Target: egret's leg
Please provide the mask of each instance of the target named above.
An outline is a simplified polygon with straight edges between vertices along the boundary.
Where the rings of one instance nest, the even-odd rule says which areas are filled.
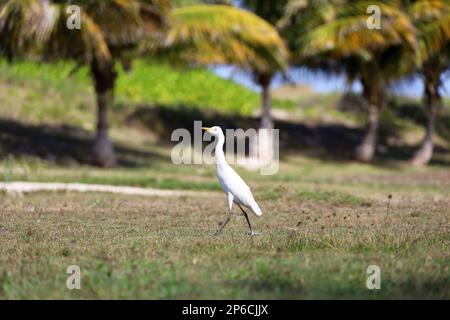
[[[214,234],[214,236],[215,236],[222,232],[223,228],[227,225],[231,218],[232,214],[232,207],[234,198],[232,194],[228,192],[227,197],[229,209],[229,213],[227,217],[220,227]]]
[[[247,222],[248,226],[250,230],[250,233],[248,233],[252,236],[257,234],[257,233],[253,231],[248,215],[239,204],[239,207],[241,210]]]
[[[223,228],[227,225],[230,220],[232,216],[232,211],[230,210],[228,215],[224,222],[223,222],[219,228],[214,234],[214,236],[216,236],[222,232]]]

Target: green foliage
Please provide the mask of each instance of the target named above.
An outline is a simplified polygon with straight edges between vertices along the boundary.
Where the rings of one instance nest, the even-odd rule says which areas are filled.
[[[225,5],[193,5],[180,7],[173,10],[173,23],[164,41],[157,51],[162,55],[169,55],[175,63],[196,63],[204,65],[219,64],[230,64],[261,73],[270,73],[286,69],[289,53],[283,41],[275,28],[263,19],[248,11]]]
[[[68,30],[67,25],[67,9],[70,3],[62,3],[58,1],[45,1],[31,0],[25,1],[9,0],[0,9],[0,49],[10,58],[20,52],[25,41],[41,49],[39,53],[52,58],[67,58],[76,59],[88,63],[94,62],[99,65],[105,65],[114,57],[122,57],[123,50],[137,45],[144,37],[164,28],[164,8],[163,1],[158,0],[145,2],[134,0],[109,0],[105,1],[79,0],[77,4],[80,10],[80,19],[81,27]]]
[[[165,64],[152,64],[141,61],[137,61],[134,65],[133,69],[130,74],[125,73],[121,70],[117,85],[117,93],[119,97],[119,101],[123,98],[133,103],[142,103],[161,104],[171,106],[184,105],[195,106],[201,108],[209,108],[225,112],[229,112],[241,114],[249,114],[259,104],[258,97],[256,93],[237,84],[230,80],[225,80],[202,68],[193,68],[177,69]]]
[[[237,84],[230,80],[223,79],[204,68],[182,69],[174,68],[166,64],[149,63],[139,59],[133,65],[132,70],[128,73],[119,67],[119,75],[116,90],[117,106],[128,105],[128,106],[162,104],[172,108],[178,105],[187,105],[205,109],[213,109],[228,113],[248,114],[260,104],[258,94]],[[61,113],[74,111],[85,112],[79,105],[92,104],[93,100],[85,101],[86,96],[92,95],[91,82],[87,68],[81,68],[75,73],[69,76],[70,72],[74,67],[73,63],[60,62],[55,64],[46,64],[31,62],[22,62],[9,65],[4,61],[0,61],[0,79],[9,83],[18,85],[23,84],[36,88],[35,100],[29,101],[32,107],[29,111],[35,115],[42,113],[51,113],[61,111]],[[47,91],[56,92],[60,105],[55,105],[42,95]],[[20,105],[15,108],[25,108],[26,106]],[[26,88],[15,87],[19,90],[25,90]],[[45,104],[37,106],[37,102]],[[23,95],[20,91],[16,95]],[[64,113],[59,115],[64,118]],[[54,119],[59,120],[57,115]],[[13,90],[10,94],[14,94]]]
[[[445,55],[445,45],[449,43],[450,37],[450,3],[446,0],[435,0],[431,1],[427,0],[415,0],[407,8],[410,17],[418,30],[419,44],[418,50],[421,57],[422,61],[426,61],[435,55]]]
[[[324,17],[322,23],[305,34],[299,34],[302,44],[299,54],[307,57],[326,53],[333,59],[340,59],[347,57],[355,56],[367,60],[373,59],[376,53],[393,45],[400,45],[411,46],[415,44],[415,37],[414,28],[408,16],[400,10],[397,4],[380,1],[371,2],[362,0],[364,1],[347,1],[340,6],[336,6],[332,14],[328,18]],[[367,26],[367,8],[371,5],[375,5],[379,7],[382,15],[380,20],[384,23],[380,29],[369,29]],[[320,5],[315,9],[320,10]]]

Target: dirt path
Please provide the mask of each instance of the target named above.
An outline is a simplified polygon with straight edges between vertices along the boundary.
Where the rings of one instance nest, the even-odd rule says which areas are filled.
[[[10,194],[18,194],[41,191],[64,191],[87,192],[100,192],[150,196],[202,196],[214,193],[216,192],[202,191],[180,190],[167,190],[146,188],[123,186],[104,185],[94,184],[72,183],[50,183],[28,182],[0,182],[0,191],[5,191]]]

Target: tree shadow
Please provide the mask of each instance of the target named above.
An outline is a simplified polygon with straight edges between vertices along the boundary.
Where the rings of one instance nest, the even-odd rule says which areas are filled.
[[[331,124],[309,125],[303,123],[284,120],[277,120],[274,127],[280,130],[280,160],[291,154],[300,154],[323,161],[340,162],[352,160],[353,151],[355,147],[362,139],[364,132],[364,128],[356,128],[340,124]],[[200,110],[195,107],[183,106],[173,107],[158,105],[150,107],[144,105],[138,107],[128,116],[127,120],[130,125],[138,124],[151,131],[158,137],[160,142],[164,144],[173,144],[170,139],[173,131],[179,128],[185,128],[193,137],[194,133],[194,121],[202,121],[202,126],[210,126],[217,125],[224,129],[235,129],[240,128],[246,130],[252,128],[258,128],[260,120],[254,117],[238,115],[227,115],[209,110]],[[394,167],[398,165],[388,156],[395,155],[394,160],[399,160],[397,150],[389,150],[385,157],[380,157],[375,163],[376,165]],[[391,130],[381,130],[380,144],[386,144],[389,135],[394,134]]]
[[[40,158],[60,165],[83,164],[93,165],[95,163],[90,152],[93,141],[93,136],[92,132],[71,126],[63,125],[40,125],[24,124],[20,122],[11,120],[0,119],[0,159],[4,159],[11,156],[17,157],[26,156],[31,156]],[[150,164],[156,160],[164,160],[162,156],[158,154],[129,147],[119,144],[115,144],[118,166],[127,167],[137,167]]]
[[[127,121],[129,125],[138,124],[146,128],[156,135],[159,139],[160,143],[172,144],[171,139],[171,134],[175,129],[184,128],[193,136],[194,132],[194,121],[202,121],[202,126],[208,126],[219,125],[223,130],[230,129],[236,129],[240,128],[246,130],[252,128],[258,128],[259,124],[259,119],[250,116],[234,115],[227,115],[209,110],[205,111],[195,107],[185,106],[172,107],[163,105],[149,106],[144,105],[136,107],[135,111],[128,116]],[[287,121],[276,121],[275,127],[280,130],[280,147],[282,151],[302,152],[314,154],[315,153],[323,157],[327,157],[346,160],[350,156],[352,148],[361,135],[363,131],[342,125],[337,124],[333,125],[328,125],[310,126],[302,123],[298,123]]]
[[[76,127],[64,125],[31,125],[12,120],[0,119],[0,160],[10,155],[15,157],[26,156],[38,157],[61,165],[80,164],[95,165],[90,151],[93,139],[93,133]],[[344,162],[352,160],[353,149],[362,139],[364,132],[364,128],[356,128],[337,123],[332,124],[309,125],[304,123],[287,120],[280,120],[275,122],[275,127],[280,130],[280,160],[292,154],[301,154],[308,157],[331,162]],[[195,107],[182,105],[174,106],[159,105],[153,106],[141,105],[135,107],[125,120],[130,127],[135,125],[149,131],[158,138],[161,145],[173,145],[178,142],[171,142],[171,134],[175,129],[184,128],[194,135],[194,121],[202,121],[203,126],[219,125],[224,129],[244,129],[257,128],[259,124],[259,119],[249,116],[224,114],[210,110],[201,110]],[[409,159],[417,149],[406,145],[389,145],[388,141],[397,134],[398,130],[391,124],[382,124],[380,130],[378,151],[373,164],[377,166],[396,168],[400,163]],[[139,167],[151,165],[155,161],[170,161],[167,157],[149,151],[131,147],[123,144],[116,143],[115,148],[119,167]],[[450,165],[450,150],[437,146],[431,164],[436,165]],[[398,116],[406,114],[420,122],[424,121],[423,114],[414,107],[407,106],[394,109]],[[419,114],[410,113],[408,108],[412,108]],[[449,130],[447,123],[441,130]]]
[[[333,162],[344,162],[353,160],[353,152],[356,145],[362,140],[365,129],[352,127],[337,123],[331,124],[308,125],[304,123],[278,119],[275,123],[275,128],[280,129],[280,159],[292,154],[301,154],[308,157]],[[238,115],[227,115],[209,110],[204,111],[195,107],[185,106],[172,107],[163,105],[159,105],[151,107],[143,105],[136,107],[135,111],[128,116],[127,120],[131,126],[137,123],[151,131],[159,138],[161,144],[174,144],[170,141],[171,133],[178,128],[185,128],[193,137],[194,131],[194,121],[202,121],[203,126],[219,125],[224,129],[240,129],[258,128],[259,120],[253,117]],[[373,164],[377,166],[396,168],[400,166],[399,162],[403,162],[409,159],[417,149],[406,145],[389,145],[390,138],[395,137],[398,132],[397,128],[390,124],[381,125],[378,142],[378,150]],[[449,164],[444,155],[448,155],[449,150],[437,147],[436,152],[437,157],[431,162],[435,164]]]
[[[393,166],[398,165],[399,162],[406,162],[410,160],[415,153],[420,147],[420,145],[415,146],[405,145],[397,145],[395,146],[389,146],[382,152],[378,152],[374,164],[377,165],[378,163],[383,166],[386,166],[386,164],[391,163]],[[445,166],[450,166],[450,150],[439,146],[434,146],[433,157],[430,161],[430,165]]]
[[[377,161],[384,162],[393,161],[408,161],[420,147],[420,143],[414,146],[403,144],[390,145],[387,141],[390,137],[394,137],[398,138],[398,134],[400,127],[391,119],[402,119],[410,122],[423,128],[427,125],[427,115],[421,102],[417,101],[410,101],[399,103],[394,100],[390,104],[390,108],[384,112],[392,114],[380,125],[380,133],[382,144],[387,148],[377,154]],[[444,140],[450,141],[450,114],[446,109],[442,108],[437,112],[434,135],[439,137]],[[435,144],[433,156],[430,162],[431,165],[450,165],[450,149]]]

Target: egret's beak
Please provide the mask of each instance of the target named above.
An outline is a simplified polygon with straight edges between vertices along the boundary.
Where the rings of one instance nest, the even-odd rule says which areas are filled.
[[[209,132],[210,128],[208,127],[202,127],[202,130],[204,130],[208,132]]]

